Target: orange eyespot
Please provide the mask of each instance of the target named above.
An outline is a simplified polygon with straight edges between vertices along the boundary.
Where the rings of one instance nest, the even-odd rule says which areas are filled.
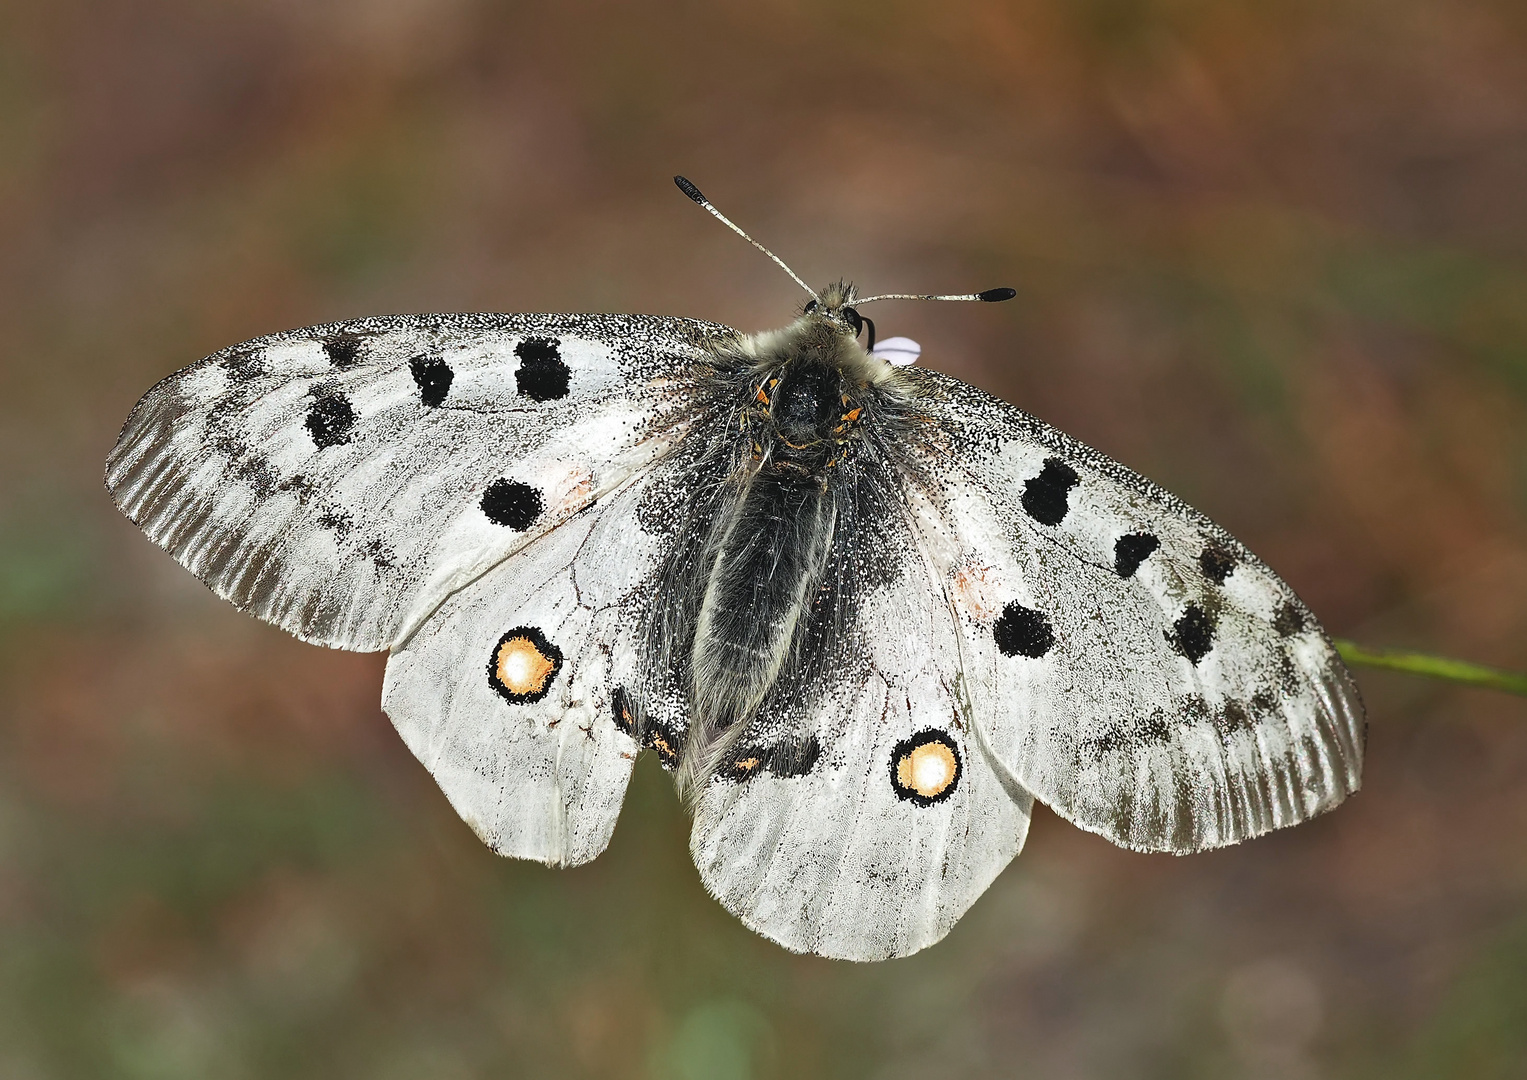
[[[953,783],[957,770],[957,765],[953,752],[941,743],[935,742],[913,749],[898,762],[898,779],[902,786],[925,798],[934,798],[941,794]]]
[[[563,662],[562,654],[537,628],[520,627],[510,631],[500,638],[491,655],[488,672],[490,685],[511,704],[522,704],[541,700],[549,690]]]
[[[947,733],[929,729],[900,743],[893,750],[891,776],[893,789],[898,796],[920,806],[928,806],[941,801],[951,795],[958,785],[962,769],[958,747]]]

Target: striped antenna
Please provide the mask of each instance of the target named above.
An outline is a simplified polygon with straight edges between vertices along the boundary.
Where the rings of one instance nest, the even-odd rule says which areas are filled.
[[[855,300],[853,305],[858,306],[871,302],[883,300],[916,300],[1000,302],[1012,299],[1016,296],[1016,290],[1004,287],[986,290],[978,293],[953,295],[911,294],[883,294]]]
[[[685,195],[705,209],[729,228],[746,240],[778,265],[814,299],[817,295],[816,291],[806,284],[788,265],[717,210],[693,183],[683,176],[679,175],[674,177],[674,182]]]

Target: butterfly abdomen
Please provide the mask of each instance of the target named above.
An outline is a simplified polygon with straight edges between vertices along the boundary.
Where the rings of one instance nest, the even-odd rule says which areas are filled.
[[[834,531],[834,510],[829,493],[812,477],[761,469],[752,476],[715,524],[707,553],[710,557],[692,650],[692,761],[701,776],[713,772],[719,737],[725,732],[738,732],[763,700],[792,656],[803,615],[817,586]]]

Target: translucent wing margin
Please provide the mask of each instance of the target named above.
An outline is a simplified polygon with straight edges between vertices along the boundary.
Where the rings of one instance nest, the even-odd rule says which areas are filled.
[[[678,438],[667,407],[683,396],[685,371],[709,343],[735,335],[729,328],[687,319],[613,315],[483,315],[384,316],[291,331],[233,346],[161,381],[135,406],[107,463],[106,484],[121,510],[212,589],[242,609],[315,643],[360,650],[387,649],[420,623],[443,598],[649,465]]]
[[[1113,461],[1003,402],[936,372],[914,371],[943,442],[928,472],[937,479],[913,509],[961,628],[962,682],[974,719],[995,759],[1011,778],[1072,822],[1132,849],[1184,853],[1222,846],[1309,818],[1339,803],[1359,786],[1365,721],[1357,690],[1322,629],[1285,583],[1231,536],[1177,499]]]

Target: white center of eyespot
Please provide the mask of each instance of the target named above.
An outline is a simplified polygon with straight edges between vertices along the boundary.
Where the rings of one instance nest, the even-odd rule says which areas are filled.
[[[898,763],[898,779],[903,788],[913,791],[925,798],[933,798],[944,792],[954,780],[957,770],[957,763],[954,752],[942,742],[932,741],[910,750]]]
[[[517,694],[533,694],[539,692],[555,668],[554,661],[542,654],[535,644],[526,637],[516,637],[504,642],[500,647],[497,662],[497,675],[501,684],[510,691]]]

